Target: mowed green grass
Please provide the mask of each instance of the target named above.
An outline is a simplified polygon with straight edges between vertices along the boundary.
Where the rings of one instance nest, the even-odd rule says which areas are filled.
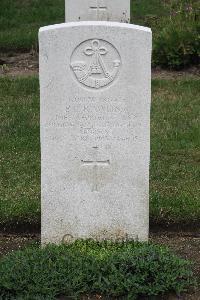
[[[151,222],[165,224],[172,223],[189,224],[197,223],[200,218],[200,153],[199,149],[200,141],[199,123],[200,100],[200,80],[153,80],[153,92],[151,122],[151,165],[150,188],[150,214]],[[40,156],[39,133],[39,88],[38,77],[32,78],[0,78],[1,125],[1,155],[0,222],[1,226],[11,223],[21,223],[36,224],[40,222]]]
[[[59,23],[63,23],[65,19],[65,0],[2,0],[0,2],[0,51],[20,51],[24,50],[37,49],[38,43],[38,33],[39,27]],[[179,8],[182,4],[183,0],[170,1],[156,0],[131,0],[131,22],[133,23],[152,27],[154,36],[160,33],[160,27],[162,27],[163,17],[169,18],[173,6],[177,7],[175,11],[179,11]],[[198,0],[190,0],[192,4]]]
[[[0,78],[0,104],[1,110],[0,114],[1,120],[1,136],[0,149],[1,161],[0,178],[1,182],[0,193],[0,224],[16,222],[24,223],[36,223],[40,221],[40,156],[39,133],[39,90],[37,78],[25,79],[19,79],[13,80]]]
[[[153,97],[151,117],[151,169],[150,186],[151,190],[150,215],[152,221],[160,223],[172,223],[191,224],[200,221],[200,112],[200,80],[196,81],[189,80],[181,81],[175,81],[155,80],[153,83]]]
[[[38,41],[38,33],[39,27],[64,22],[64,0],[0,0],[0,50],[3,51],[13,50],[16,51],[29,50],[32,48],[37,49]]]

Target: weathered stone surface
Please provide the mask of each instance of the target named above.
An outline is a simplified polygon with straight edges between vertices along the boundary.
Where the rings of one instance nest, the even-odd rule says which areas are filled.
[[[81,21],[113,21],[126,23],[130,23],[130,0],[65,0],[66,22]]]
[[[131,239],[148,240],[148,227],[149,211],[148,207],[149,191],[150,122],[151,36],[150,29],[133,25],[110,22],[78,22],[45,27],[40,29],[40,75],[41,109],[42,206],[42,243],[68,241],[80,238],[113,239]]]

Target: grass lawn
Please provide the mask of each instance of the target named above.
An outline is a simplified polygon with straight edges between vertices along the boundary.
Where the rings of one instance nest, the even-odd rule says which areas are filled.
[[[13,51],[20,50],[29,50],[32,48],[37,49],[37,36],[39,27],[59,23],[63,23],[65,18],[64,8],[65,6],[64,0],[0,0],[0,50],[5,51],[9,50]],[[152,27],[155,38],[160,32],[160,29],[163,25],[163,17],[167,18],[165,23],[169,23],[170,15],[172,10],[179,11],[184,1],[189,2],[185,0],[167,1],[169,0],[131,0],[131,5],[132,23],[148,26]],[[195,4],[199,0],[190,0],[190,2]]]
[[[162,224],[175,223],[190,224],[197,223],[200,218],[200,155],[199,146],[200,142],[199,123],[199,110],[200,82],[196,80],[153,80],[153,93],[151,127],[151,167],[150,190],[150,214],[151,222]],[[37,77],[31,78],[0,78],[1,128],[1,166],[0,211],[0,227],[13,223],[40,224],[40,156],[39,133],[39,86]]]
[[[6,222],[22,222],[34,223],[39,222],[40,218],[40,158],[39,135],[39,90],[37,77],[29,79],[18,79],[14,80],[6,79],[0,79],[1,127],[1,140],[0,144],[1,150],[1,172],[0,220],[0,224]]]
[[[1,0],[0,3],[0,50],[4,51],[11,50],[29,50],[32,48],[37,49],[37,41],[38,31],[39,27],[52,24],[60,23],[64,23],[64,0]]]

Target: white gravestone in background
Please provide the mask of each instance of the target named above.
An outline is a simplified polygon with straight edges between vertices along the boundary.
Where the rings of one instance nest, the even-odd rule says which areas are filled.
[[[107,239],[135,239],[148,240],[149,204],[149,168],[150,146],[150,101],[151,93],[150,89],[151,69],[151,29],[133,25],[110,22],[78,22],[45,27],[40,29],[40,79],[41,101],[41,134],[42,176],[42,243],[56,243],[65,242],[80,238]]]
[[[130,23],[130,0],[65,0],[65,9],[66,11],[65,16],[66,22],[81,21],[113,21],[126,23]]]

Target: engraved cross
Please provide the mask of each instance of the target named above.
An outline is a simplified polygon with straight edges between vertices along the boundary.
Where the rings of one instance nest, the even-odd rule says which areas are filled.
[[[110,165],[110,160],[100,160],[97,159],[93,160],[81,160],[82,166],[87,167],[92,167],[93,171],[93,181],[92,192],[98,192],[98,168],[101,167],[106,167]],[[94,147],[95,150],[98,151],[98,147]]]
[[[107,6],[103,3],[105,2],[101,0],[93,0],[92,2],[91,0],[90,8],[91,10],[96,12],[97,16],[98,19],[99,17],[99,13],[102,12],[106,11],[107,10]]]

